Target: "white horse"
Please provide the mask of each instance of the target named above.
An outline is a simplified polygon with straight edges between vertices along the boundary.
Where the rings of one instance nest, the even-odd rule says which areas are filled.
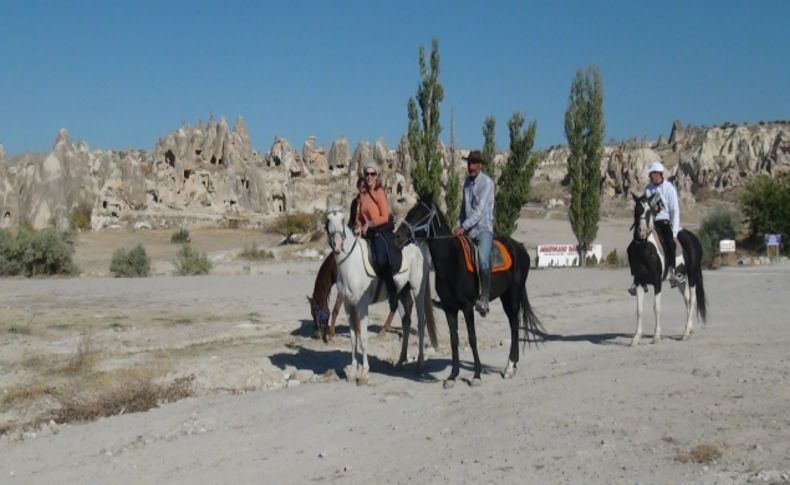
[[[367,383],[369,368],[367,353],[368,306],[372,303],[386,299],[386,291],[380,291],[380,295],[373,295],[378,288],[385,288],[366,266],[366,253],[370,250],[367,241],[356,236],[345,223],[343,208],[333,207],[327,212],[326,229],[329,244],[335,255],[338,272],[337,288],[344,301],[344,306],[349,319],[352,348],[352,359],[351,366],[358,383]],[[403,256],[402,269],[394,278],[399,294],[408,285],[416,304],[418,321],[419,353],[417,367],[418,373],[424,360],[424,333],[426,325],[426,317],[431,344],[435,349],[437,345],[435,321],[431,302],[428,259],[416,245],[410,244],[402,249]],[[400,368],[407,359],[408,338],[410,331],[410,318],[411,308],[404,306],[402,317],[403,336],[401,353],[396,366]],[[362,354],[362,362],[359,368],[356,354],[358,344]],[[353,317],[356,313],[360,317],[358,322]]]

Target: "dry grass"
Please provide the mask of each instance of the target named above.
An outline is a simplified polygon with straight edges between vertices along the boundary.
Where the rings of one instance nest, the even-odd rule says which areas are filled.
[[[95,364],[97,358],[97,354],[93,347],[92,337],[90,333],[84,333],[81,338],[77,348],[76,352],[69,360],[59,371],[66,374],[76,375],[90,372]]]
[[[4,390],[2,394],[2,399],[0,399],[0,404],[3,409],[8,409],[16,405],[33,401],[43,396],[51,394],[55,389],[52,385],[41,382],[34,382],[30,383],[16,385]]]
[[[104,374],[96,381],[97,387],[87,390],[83,388],[73,393],[62,394],[57,396],[62,406],[53,417],[57,423],[80,421],[89,421],[104,417],[136,412],[143,412],[158,407],[159,403],[172,402],[191,396],[193,392],[194,375],[179,378],[166,385],[161,385],[154,383],[150,376],[144,374],[136,375],[132,374],[120,379],[118,373]]]
[[[675,460],[682,463],[711,463],[721,458],[722,454],[718,447],[712,444],[701,444],[692,448],[687,452],[676,448]]]

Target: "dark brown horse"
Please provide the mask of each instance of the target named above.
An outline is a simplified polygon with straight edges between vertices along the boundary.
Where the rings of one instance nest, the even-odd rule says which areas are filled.
[[[314,324],[315,332],[324,342],[334,339],[336,320],[343,301],[339,294],[330,315],[329,306],[329,299],[331,291],[337,280],[337,267],[334,253],[330,253],[323,262],[316,278],[312,296],[306,296]],[[380,333],[391,330],[391,323],[395,313],[390,312]],[[355,326],[359,325],[354,321]]]

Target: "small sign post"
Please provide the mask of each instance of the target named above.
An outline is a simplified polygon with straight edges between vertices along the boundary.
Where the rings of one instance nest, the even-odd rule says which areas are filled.
[[[779,257],[780,249],[782,243],[782,239],[781,234],[765,234],[764,239],[764,243],[766,247],[766,253],[768,257],[772,258]]]
[[[719,252],[721,257],[722,263],[730,265],[734,264],[735,260],[736,243],[735,240],[729,239],[722,239],[719,243]]]

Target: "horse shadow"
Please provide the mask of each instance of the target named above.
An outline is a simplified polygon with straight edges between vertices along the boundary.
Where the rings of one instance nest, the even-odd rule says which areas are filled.
[[[540,332],[539,335],[543,342],[588,342],[597,345],[622,345],[622,342],[616,340],[621,338],[630,339],[634,334],[618,333],[598,333],[588,334],[566,335],[561,335],[544,333]]]

